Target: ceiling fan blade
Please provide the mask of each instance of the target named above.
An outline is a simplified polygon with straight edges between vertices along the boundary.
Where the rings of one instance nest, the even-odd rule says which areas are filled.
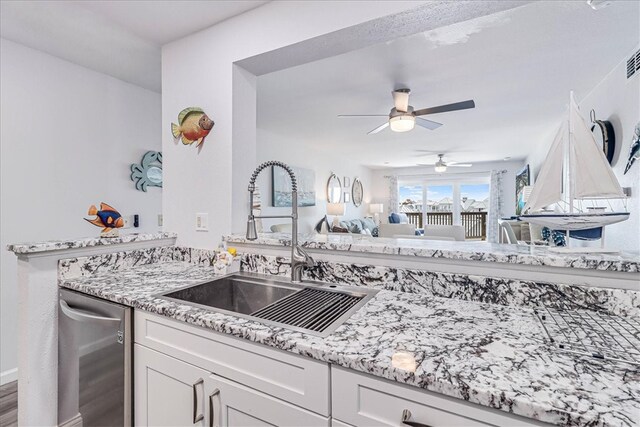
[[[430,164],[418,163],[415,165],[420,166],[425,166],[432,167],[436,165],[434,164]]]
[[[409,93],[410,93],[409,89],[399,89],[392,92],[393,99],[396,110],[400,112],[407,112],[409,105]]]
[[[336,117],[341,118],[357,118],[376,117],[388,117],[388,114],[373,114],[369,115],[339,115]]]
[[[463,163],[447,163],[447,167],[471,167],[472,165],[473,164]]]
[[[439,128],[442,124],[437,122],[418,117],[416,117],[416,119],[415,124],[427,129],[432,130]]]
[[[372,130],[367,133],[368,135],[375,134],[383,130],[389,126],[389,122],[385,122],[385,123],[379,126]]]
[[[417,116],[447,112],[475,108],[475,104],[473,100],[469,100],[465,101],[432,107],[414,111],[414,115]]]

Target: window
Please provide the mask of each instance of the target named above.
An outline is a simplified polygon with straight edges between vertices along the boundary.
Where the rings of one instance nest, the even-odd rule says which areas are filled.
[[[486,224],[489,201],[489,185],[485,179],[476,180],[472,179],[465,179],[453,181],[430,180],[426,176],[424,180],[399,182],[399,202],[398,211],[407,214],[410,223],[415,225],[419,229],[423,229],[425,225],[464,225],[466,239],[486,239]]]

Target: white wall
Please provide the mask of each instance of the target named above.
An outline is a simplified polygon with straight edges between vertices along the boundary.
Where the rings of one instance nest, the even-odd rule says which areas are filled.
[[[89,206],[103,201],[112,204],[124,215],[140,214],[141,227],[124,232],[147,232],[157,230],[157,216],[161,211],[161,188],[151,188],[145,193],[137,191],[129,177],[129,165],[140,160],[147,150],[160,150],[160,120],[161,98],[159,94],[73,64],[1,38],[0,43],[0,103],[1,219],[0,348],[0,371],[4,373],[2,381],[10,380],[12,370],[17,366],[16,343],[17,296],[16,281],[16,256],[3,249],[11,242],[71,238],[97,235],[100,229],[84,221]]]
[[[242,232],[248,211],[247,185],[251,172],[257,163],[255,136],[245,128],[255,127],[255,99],[247,95],[256,80],[240,71],[234,63],[253,57],[244,63],[246,69],[259,70],[255,74],[265,73],[315,60],[405,35],[427,30],[518,6],[522,2],[456,2],[384,1],[368,2],[364,8],[361,1],[326,2],[320,1],[300,1],[294,2],[274,1],[193,35],[163,46],[162,93],[162,129],[165,182],[163,205],[165,229],[177,232],[179,244],[208,248],[216,246],[223,235],[233,231]],[[199,155],[194,148],[175,145],[168,126],[184,107],[200,106],[217,122]],[[209,213],[210,232],[195,232],[195,216],[197,212]],[[393,14],[402,14],[392,19],[336,36],[336,32]],[[275,52],[268,64],[254,58],[268,52]],[[423,4],[420,15],[411,15],[412,9]],[[240,100],[232,95],[238,92],[244,93]]]
[[[386,221],[388,209],[389,189],[389,180],[384,176],[395,175],[399,176],[399,181],[404,180],[419,179],[412,176],[425,176],[428,182],[430,176],[434,181],[441,182],[448,179],[459,181],[464,179],[466,173],[469,180],[480,179],[484,177],[488,180],[491,170],[506,170],[503,179],[503,197],[504,203],[503,216],[510,216],[515,215],[515,177],[524,165],[524,161],[505,161],[474,163],[472,167],[462,169],[450,168],[444,174],[435,174],[432,167],[391,168],[374,170],[372,174],[372,185],[373,191],[371,195],[371,203],[384,203],[385,214],[381,214],[381,221]]]
[[[359,164],[357,158],[351,158],[340,153],[323,148],[321,144],[314,143],[310,144],[302,140],[294,140],[278,134],[258,129],[257,136],[257,162],[261,163],[269,160],[280,160],[292,166],[314,170],[316,181],[316,206],[299,208],[299,232],[308,234],[322,217],[326,216],[326,185],[331,172],[335,173],[341,181],[347,176],[352,183],[357,176],[363,184],[364,194],[362,206],[356,207],[352,202],[346,203],[345,216],[340,218],[346,220],[367,216],[372,182],[370,169]],[[264,170],[258,180],[258,185],[261,191],[263,211],[263,215],[286,215],[290,213],[290,208],[278,208],[272,207],[271,193],[272,187],[271,170]],[[288,222],[287,220],[272,220],[264,219],[264,231],[269,231],[270,225]],[[348,191],[351,195],[351,185],[347,188],[343,188],[343,192]]]
[[[632,196],[627,200],[627,208],[631,214],[629,220],[606,227],[606,244],[607,248],[631,251],[640,251],[640,166],[637,161],[627,174],[623,174],[627,159],[635,126],[640,120],[640,75],[635,75],[630,79],[626,79],[626,60],[637,50],[637,46],[633,51],[629,52],[593,90],[581,99],[576,95],[582,115],[588,120],[591,109],[595,109],[598,119],[611,121],[614,129],[616,142],[616,151],[612,168],[622,187],[630,187]],[[527,159],[534,177],[537,175],[549,149],[554,135],[550,133],[539,140],[544,141]],[[623,209],[621,201],[612,201],[612,208],[617,209]],[[563,118],[558,117],[558,125]]]

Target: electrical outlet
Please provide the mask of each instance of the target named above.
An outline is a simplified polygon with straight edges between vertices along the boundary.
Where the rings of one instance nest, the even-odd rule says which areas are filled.
[[[137,227],[139,226],[139,215],[135,214],[136,215],[124,215],[122,216],[124,223],[123,229],[127,229]],[[138,217],[138,221],[136,221],[136,217]]]
[[[133,215],[124,215],[122,216],[124,224],[122,228],[125,229],[132,228],[133,226],[134,220]]]
[[[207,231],[209,230],[208,225],[208,213],[196,213],[196,231]]]

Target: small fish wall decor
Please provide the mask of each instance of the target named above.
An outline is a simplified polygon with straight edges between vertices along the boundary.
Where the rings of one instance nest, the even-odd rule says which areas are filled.
[[[146,192],[148,186],[162,187],[163,180],[162,177],[162,152],[148,151],[142,158],[140,164],[131,164],[130,168],[131,172],[130,178],[135,184],[137,190]]]
[[[626,174],[630,169],[634,162],[640,158],[640,121],[635,127],[634,136],[633,134],[632,139],[628,157],[628,161],[625,167],[624,174]]]
[[[172,134],[176,142],[181,138],[183,145],[191,145],[195,142],[200,152],[201,151],[204,140],[215,124],[204,112],[200,107],[189,107],[181,111],[178,116],[178,124],[171,123]]]
[[[84,218],[85,220],[94,225],[102,228],[101,237],[118,237],[119,234],[117,229],[124,227],[124,220],[118,211],[106,203],[100,203],[100,209],[98,210],[95,205],[91,205],[88,211],[88,215],[95,215],[97,218],[91,219]]]

